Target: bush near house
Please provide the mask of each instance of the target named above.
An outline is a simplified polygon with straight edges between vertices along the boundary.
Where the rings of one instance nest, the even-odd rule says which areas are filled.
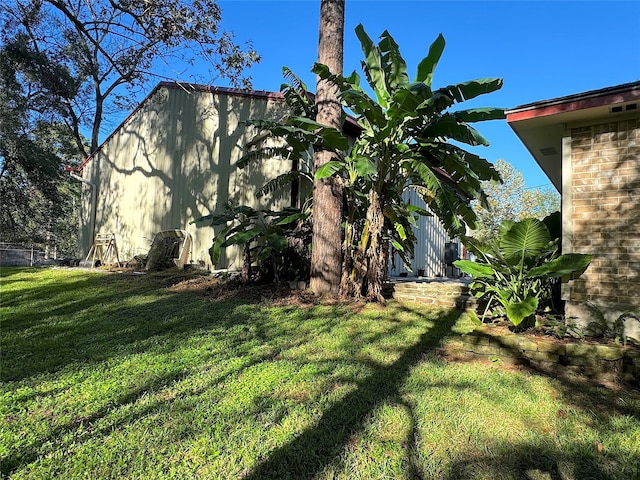
[[[477,256],[477,260],[459,260],[453,263],[459,269],[475,278],[470,289],[485,305],[482,321],[486,318],[488,312],[492,318],[503,314],[514,326],[530,327],[534,325],[536,313],[543,313],[549,311],[553,286],[561,277],[570,275],[579,276],[588,266],[591,260],[591,255],[583,254],[559,254],[559,235],[553,239],[550,232],[557,221],[558,214],[552,214],[542,221],[532,218],[525,219],[519,222],[508,221],[502,222],[497,238],[484,244],[469,238],[466,243],[469,249]]]

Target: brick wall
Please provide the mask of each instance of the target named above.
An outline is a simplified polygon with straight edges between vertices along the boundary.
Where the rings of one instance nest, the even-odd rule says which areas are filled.
[[[591,265],[582,277],[570,283],[568,300],[575,305],[589,301],[616,310],[625,310],[628,306],[640,307],[640,118],[635,118],[571,129],[571,192],[563,192],[571,196],[571,245],[564,250],[579,253],[590,253],[594,255]],[[568,212],[563,212],[566,220]]]
[[[475,309],[476,303],[476,299],[469,294],[469,280],[434,279],[414,280],[402,280],[398,279],[393,282],[393,298],[397,300],[417,302],[441,307],[454,308],[461,310],[471,310]]]

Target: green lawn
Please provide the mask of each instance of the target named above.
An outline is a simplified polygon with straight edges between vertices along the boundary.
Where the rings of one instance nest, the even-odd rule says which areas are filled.
[[[1,269],[1,349],[0,452],[2,475],[10,478],[147,479],[271,479],[640,479],[640,393],[579,385],[480,363],[446,363],[436,352],[446,342],[454,342],[470,321],[458,312],[429,309],[415,304],[279,306],[270,301],[230,296],[217,302],[197,292],[167,288],[176,278],[165,275],[132,276],[71,270]]]

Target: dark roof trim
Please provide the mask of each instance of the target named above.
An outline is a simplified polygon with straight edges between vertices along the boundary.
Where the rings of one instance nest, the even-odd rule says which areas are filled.
[[[250,98],[255,98],[268,99],[280,101],[284,101],[284,96],[279,92],[272,92],[260,90],[248,90],[236,88],[221,87],[208,85],[184,83],[182,82],[162,82],[155,88],[158,89],[164,87],[166,88],[182,90],[189,92],[199,92],[219,94],[223,94],[229,96],[236,96]]]
[[[220,87],[204,85],[177,83],[173,82],[162,82],[157,89],[161,86],[168,88],[180,89],[181,88],[189,91],[193,91],[244,97],[249,98],[256,98],[280,101],[284,101],[284,95],[279,92],[272,92],[260,90],[247,90],[235,88]],[[347,114],[343,127],[346,133],[356,137],[358,136],[362,129],[355,119],[351,116]],[[315,94],[308,92],[311,100],[315,100]]]
[[[611,87],[545,100],[522,105],[506,111],[507,119],[507,123],[539,117],[574,111],[637,100],[640,99],[640,81],[636,81]]]

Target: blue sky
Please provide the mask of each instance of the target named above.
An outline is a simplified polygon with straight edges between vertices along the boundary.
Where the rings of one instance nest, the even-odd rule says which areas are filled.
[[[345,26],[345,73],[360,69],[361,50],[353,29],[360,23],[375,41],[386,28],[397,41],[411,73],[426,54],[429,46],[439,33],[444,34],[447,44],[434,78],[435,87],[482,77],[500,77],[505,80],[502,90],[480,98],[473,106],[485,105],[511,108],[522,104],[640,80],[640,1],[537,1],[533,2],[517,1],[395,1],[347,0]],[[314,90],[315,79],[310,69],[317,56],[319,0],[221,0],[223,29],[234,31],[238,42],[250,41],[262,57],[262,62],[249,71],[255,89],[278,91],[282,82],[281,67],[286,64]],[[491,161],[502,157],[523,172],[529,187],[548,184],[548,180],[504,120],[477,125],[492,146],[477,151]],[[219,85],[226,85],[225,81],[213,81]]]

